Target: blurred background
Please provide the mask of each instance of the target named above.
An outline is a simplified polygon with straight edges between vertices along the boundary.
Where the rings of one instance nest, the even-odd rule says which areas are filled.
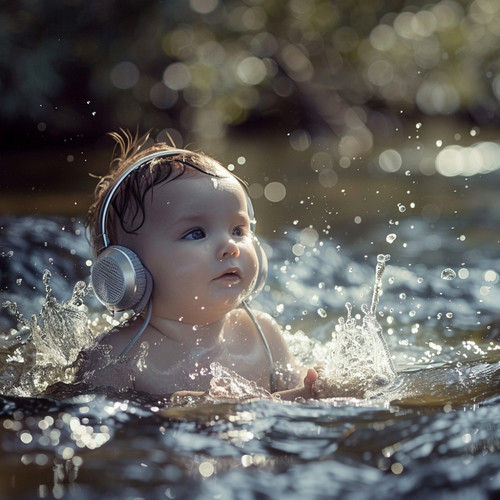
[[[84,215],[98,176],[107,170],[114,143],[105,133],[122,128],[152,132],[153,138],[172,138],[177,146],[205,150],[249,182],[260,212],[260,231],[269,236],[282,227],[313,228],[313,238],[336,231],[355,239],[366,234],[368,224],[382,224],[390,231],[391,221],[411,214],[431,222],[445,214],[457,214],[466,205],[484,218],[484,210],[498,210],[496,172],[500,165],[500,148],[497,142],[500,111],[500,0],[443,0],[439,2],[394,0],[123,0],[19,0],[3,3],[0,12],[0,212],[4,214],[40,214]],[[471,176],[481,181],[481,199],[467,195]],[[311,232],[304,234],[305,247]]]

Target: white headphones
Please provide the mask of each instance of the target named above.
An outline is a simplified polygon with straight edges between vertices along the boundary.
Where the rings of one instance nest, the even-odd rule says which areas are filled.
[[[122,182],[135,170],[157,158],[193,153],[191,151],[176,149],[166,151],[156,151],[147,155],[136,162],[120,176],[105,198],[100,213],[100,226],[102,242],[97,251],[98,255],[91,269],[91,283],[98,300],[110,310],[115,311],[133,310],[134,314],[140,314],[146,307],[150,301],[153,285],[153,279],[150,273],[133,251],[126,247],[117,245],[111,245],[107,232],[107,220],[110,206],[114,196]],[[264,286],[268,270],[267,258],[258,240],[254,235],[255,225],[254,210],[250,198],[247,193],[247,204],[254,244],[258,260],[258,271],[255,284],[245,300],[249,300],[257,295]]]

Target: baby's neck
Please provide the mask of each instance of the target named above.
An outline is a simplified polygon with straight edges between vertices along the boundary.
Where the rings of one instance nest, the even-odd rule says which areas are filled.
[[[225,317],[213,323],[205,325],[193,325],[156,316],[153,316],[149,323],[149,327],[154,329],[168,339],[181,345],[186,349],[210,348],[219,345],[223,342],[223,333],[225,322]]]

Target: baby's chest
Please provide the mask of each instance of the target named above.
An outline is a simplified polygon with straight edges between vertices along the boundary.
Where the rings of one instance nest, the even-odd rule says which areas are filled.
[[[224,344],[216,349],[203,351],[180,352],[164,351],[156,346],[145,346],[144,354],[141,361],[136,367],[136,384],[137,389],[160,394],[169,394],[179,390],[205,391],[210,388],[210,382],[213,376],[212,364],[218,364],[234,372],[238,375],[254,382],[265,389],[269,389],[270,371],[270,364],[265,352],[259,344],[255,342],[244,340],[240,342],[229,342]]]

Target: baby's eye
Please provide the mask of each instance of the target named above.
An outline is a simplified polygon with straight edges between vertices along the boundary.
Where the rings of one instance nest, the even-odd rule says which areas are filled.
[[[239,227],[234,228],[233,233],[234,236],[239,237],[243,237],[247,233],[246,229],[242,226],[237,226]]]
[[[202,239],[206,236],[205,232],[201,229],[197,228],[190,231],[183,236],[183,239],[192,240],[197,240]]]

